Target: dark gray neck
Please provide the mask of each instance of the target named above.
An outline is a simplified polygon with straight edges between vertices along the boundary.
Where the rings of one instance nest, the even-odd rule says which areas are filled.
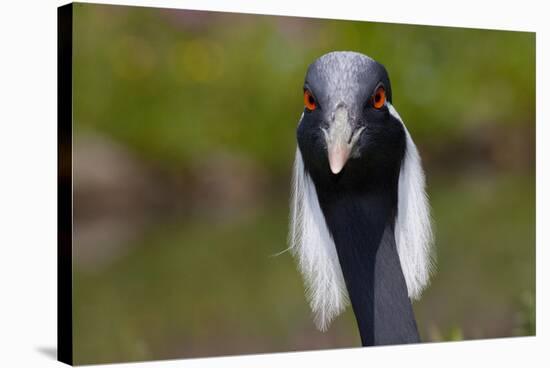
[[[324,184],[316,185],[320,204],[330,231],[334,239],[340,263],[362,340],[363,346],[410,343],[419,342],[419,335],[395,243],[394,232],[397,198],[397,183],[377,189],[372,187],[367,191],[340,190],[338,185],[331,187]]]

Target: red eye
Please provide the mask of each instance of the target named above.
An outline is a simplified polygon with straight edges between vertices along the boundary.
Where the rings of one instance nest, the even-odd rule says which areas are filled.
[[[381,86],[379,87],[378,87],[375,93],[372,97],[372,104],[374,108],[379,109],[384,106],[386,99],[385,89]]]
[[[307,109],[311,111],[315,110],[317,106],[314,98],[310,91],[306,90],[304,92],[304,104],[306,108]]]

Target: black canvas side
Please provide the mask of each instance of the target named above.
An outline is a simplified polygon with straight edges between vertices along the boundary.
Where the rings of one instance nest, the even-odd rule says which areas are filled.
[[[62,362],[73,365],[72,283],[72,91],[72,58],[73,26],[73,5],[69,4],[58,8],[58,128],[58,244],[58,265],[57,300],[58,304],[57,327],[57,359]]]

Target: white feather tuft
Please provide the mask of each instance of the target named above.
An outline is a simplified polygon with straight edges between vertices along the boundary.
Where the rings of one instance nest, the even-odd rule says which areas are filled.
[[[406,281],[409,298],[418,299],[424,289],[429,283],[430,275],[434,268],[435,262],[432,250],[433,238],[429,204],[425,189],[425,179],[418,151],[403,121],[393,106],[388,103],[390,113],[402,123],[406,136],[406,149],[400,172],[398,187],[398,210],[395,227],[395,238],[402,270]]]
[[[321,331],[325,331],[332,320],[344,310],[349,303],[348,295],[333,239],[328,230],[323,213],[320,208],[315,187],[310,177],[305,171],[300,150],[297,147],[293,173],[291,201],[290,234],[289,241],[291,250],[298,261],[300,270],[303,276],[306,287],[306,295],[314,315],[314,322]]]

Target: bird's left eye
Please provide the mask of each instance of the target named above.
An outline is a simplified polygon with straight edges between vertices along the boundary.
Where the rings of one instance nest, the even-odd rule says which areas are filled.
[[[304,104],[307,109],[311,111],[315,110],[317,107],[317,105],[315,99],[309,90],[305,90],[304,93]]]
[[[386,101],[386,95],[385,90],[383,86],[379,86],[376,90],[374,94],[372,96],[372,106],[377,109],[379,109],[384,106],[384,105]]]

